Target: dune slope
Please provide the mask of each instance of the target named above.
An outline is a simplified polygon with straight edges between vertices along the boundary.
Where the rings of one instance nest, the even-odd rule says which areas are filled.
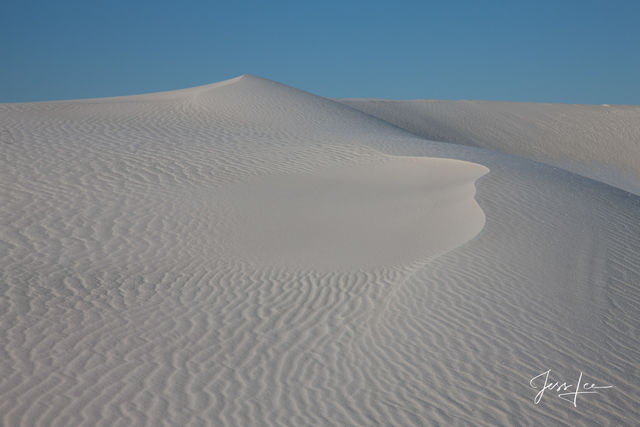
[[[640,418],[640,333],[640,197],[558,168],[483,148],[429,141],[343,104],[253,76],[243,76],[226,82],[172,92],[96,100],[0,105],[0,267],[1,306],[0,411],[3,426],[200,425],[630,425]],[[549,392],[536,405],[530,380],[549,368],[554,379],[570,382],[582,371],[590,383],[615,386],[596,395],[580,396],[576,407]]]
[[[367,99],[345,99],[340,102],[377,117],[427,139],[481,147],[516,155],[556,166],[640,195],[640,107],[616,105],[579,105],[478,101],[402,101]]]

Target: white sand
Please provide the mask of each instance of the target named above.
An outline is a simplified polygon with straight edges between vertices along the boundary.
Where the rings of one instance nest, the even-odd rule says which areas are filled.
[[[476,101],[442,101],[432,100],[402,101],[371,99],[345,99],[340,102],[377,117],[427,139],[476,146],[520,156],[552,165],[589,177],[640,195],[640,106],[608,105],[578,105]]]
[[[399,128],[393,107],[377,113],[397,126],[333,101],[256,77],[244,76],[226,82],[174,92],[95,100],[0,105],[0,335],[0,407],[2,426],[150,425],[634,425],[640,417],[640,197],[564,169],[628,189],[637,188],[638,155],[632,143],[610,143],[605,151],[594,140],[581,137],[603,113],[573,114],[578,107],[522,104],[522,108],[571,119],[572,127],[555,126],[553,145],[521,123],[529,116],[522,112],[517,126],[487,106],[489,120],[463,126],[470,139],[440,138],[482,146],[495,134],[495,150],[429,141],[414,134],[431,135],[421,109]],[[549,368],[557,380],[574,382],[581,370],[590,382],[616,386],[595,395],[579,396],[577,408],[548,392],[537,406],[529,380]],[[638,128],[638,116],[618,117],[609,134],[621,141]],[[447,121],[437,131],[456,128],[458,114],[445,112]],[[503,131],[511,125],[517,129],[511,146]],[[566,168],[551,167],[524,157]]]
[[[234,241],[238,247],[228,250],[238,258],[250,258],[263,266],[276,265],[292,269],[319,269],[344,272],[364,268],[376,269],[418,261],[438,255],[460,245],[475,236],[484,226],[484,215],[474,199],[475,191],[474,180],[488,171],[475,163],[439,159],[402,157],[390,158],[380,162],[326,169],[312,173],[279,175],[259,178],[250,183],[231,187],[219,199],[233,211],[234,225],[224,229],[225,241]]]

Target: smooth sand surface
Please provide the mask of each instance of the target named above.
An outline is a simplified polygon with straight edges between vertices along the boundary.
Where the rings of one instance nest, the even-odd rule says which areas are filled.
[[[584,105],[474,101],[448,101],[428,100],[402,101],[371,99],[345,99],[341,102],[400,127],[426,139],[476,146],[512,154],[553,165],[607,183],[640,196],[640,106],[610,105]]]
[[[0,424],[9,426],[224,425],[635,425],[640,418],[640,197],[590,177],[628,189],[638,184],[633,173],[638,158],[631,145],[610,145],[608,155],[624,160],[608,162],[594,142],[577,138],[571,129],[558,134],[553,146],[529,137],[526,153],[510,147],[502,136],[494,149],[438,142],[415,135],[423,124],[420,113],[408,130],[343,104],[257,77],[243,76],[225,82],[173,92],[105,99],[0,105]],[[581,371],[588,382],[615,387],[577,397],[577,407],[548,390],[537,405],[531,379],[550,368],[553,381],[575,383]],[[489,108],[493,122],[465,127],[469,134],[499,133],[506,123]],[[635,133],[637,117],[619,118],[620,128]],[[590,128],[592,120],[574,118],[576,133]]]
[[[302,268],[344,272],[364,268],[375,269],[410,263],[435,256],[462,244],[476,235],[484,225],[484,215],[474,199],[475,191],[474,181],[489,170],[479,165],[455,160],[402,157],[391,157],[380,162],[321,170],[313,173],[279,175],[259,178],[250,183],[228,188],[220,199],[232,213],[235,225],[225,228],[227,241],[236,241],[237,249],[228,248],[239,258],[249,257],[264,266],[274,265],[297,269]]]

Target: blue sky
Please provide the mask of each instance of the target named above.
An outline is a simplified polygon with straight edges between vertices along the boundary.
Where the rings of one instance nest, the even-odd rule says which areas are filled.
[[[538,102],[640,104],[640,0],[468,1],[284,1],[245,2],[239,1],[60,1],[4,0],[0,6],[0,102],[28,101],[111,96],[176,89],[215,82],[246,73],[262,76],[328,97],[368,97],[402,99],[479,99]]]

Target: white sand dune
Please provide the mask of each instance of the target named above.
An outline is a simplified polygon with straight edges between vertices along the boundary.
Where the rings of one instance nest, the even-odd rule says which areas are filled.
[[[487,148],[547,163],[610,184],[640,196],[640,106],[608,105],[575,105],[478,101],[438,101],[434,100],[402,101],[371,99],[345,99],[340,102],[377,117],[427,139]]]
[[[637,188],[638,156],[632,143],[638,124],[637,115],[617,116],[612,138],[631,140],[601,150],[595,139],[581,138],[600,116],[566,113],[573,125],[554,128],[554,143],[526,130],[524,106],[517,126],[487,106],[490,121],[464,123],[464,138],[456,136],[458,113],[443,112],[444,121],[432,130],[421,110],[411,114],[385,106],[382,113],[368,101],[353,105],[367,112],[257,77],[243,76],[225,82],[172,92],[107,99],[0,105],[0,339],[0,422],[6,426],[223,425],[635,425],[640,414],[640,197],[604,183],[627,189]],[[578,396],[577,407],[548,391],[536,406],[530,379],[549,369],[556,380],[574,382],[582,371],[587,382],[616,386],[596,394]],[[560,106],[533,105],[530,111],[553,115]],[[420,136],[437,135],[446,140],[471,144],[477,147],[431,141]],[[511,126],[518,130],[510,144],[502,132]]]

